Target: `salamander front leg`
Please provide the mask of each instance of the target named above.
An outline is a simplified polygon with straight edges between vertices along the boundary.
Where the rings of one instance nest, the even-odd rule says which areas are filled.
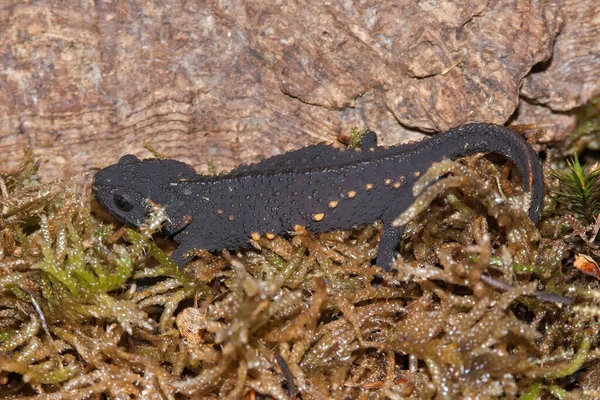
[[[391,272],[394,261],[398,252],[398,247],[405,227],[396,227],[392,226],[391,220],[387,222],[384,219],[384,227],[379,245],[378,254],[376,261],[376,264],[387,272]]]
[[[195,247],[184,244],[180,244],[177,249],[173,251],[171,255],[171,259],[181,268],[182,268],[189,262],[191,258],[189,257],[185,257],[185,253],[186,253]]]

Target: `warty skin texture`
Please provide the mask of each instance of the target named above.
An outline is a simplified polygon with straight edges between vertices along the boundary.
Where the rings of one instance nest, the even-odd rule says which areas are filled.
[[[247,246],[250,238],[265,235],[286,234],[299,225],[315,233],[364,226],[378,219],[383,219],[384,226],[376,264],[390,270],[402,233],[402,228],[393,227],[391,222],[415,200],[411,190],[415,180],[435,162],[478,152],[490,152],[502,155],[514,162],[521,174],[525,190],[531,194],[530,218],[535,222],[539,219],[544,190],[541,165],[536,153],[522,137],[504,127],[490,124],[469,124],[420,142],[389,147],[378,147],[375,133],[366,132],[360,149],[353,150],[334,145],[318,144],[264,160],[256,164],[241,166],[226,174],[211,176],[197,175],[192,168],[178,161],[150,159],[141,161],[132,156],[124,156],[119,163],[99,171],[94,179],[93,192],[99,203],[118,219],[133,226],[139,226],[146,216],[148,208],[146,198],[165,207],[170,220],[164,225],[164,232],[180,244],[171,257],[181,266],[188,261],[184,254],[195,247],[209,250],[232,249]]]

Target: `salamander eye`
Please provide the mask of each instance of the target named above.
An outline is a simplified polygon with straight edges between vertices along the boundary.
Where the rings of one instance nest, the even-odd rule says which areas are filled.
[[[132,210],[133,210],[134,206],[133,205],[127,198],[123,196],[118,194],[114,194],[113,197],[114,204],[115,204],[117,208],[124,212],[128,212]]]

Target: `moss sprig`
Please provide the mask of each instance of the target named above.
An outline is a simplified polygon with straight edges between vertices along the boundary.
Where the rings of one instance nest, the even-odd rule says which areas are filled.
[[[352,149],[359,148],[361,147],[361,144],[363,137],[367,131],[367,129],[363,127],[364,128],[359,128],[355,126],[352,126],[349,138],[348,147]]]
[[[83,237],[90,236],[85,230],[78,230],[76,226],[78,218],[88,219],[89,215],[82,214],[81,208],[75,213],[69,213],[71,203],[77,201],[74,194],[72,199],[66,201],[54,216],[41,215],[40,234],[35,240],[41,249],[42,257],[33,267],[43,272],[41,284],[45,298],[49,300],[51,307],[68,311],[62,315],[72,320],[79,320],[83,317],[116,319],[128,333],[132,331],[132,325],[149,330],[153,330],[153,324],[145,312],[141,311],[134,303],[111,296],[108,293],[122,287],[132,274],[135,257],[125,247],[116,246],[112,252],[106,253],[106,245],[101,239],[106,236],[103,228],[91,234],[92,242],[87,244]],[[68,216],[66,218],[53,218],[60,214]],[[80,223],[81,227],[90,225],[86,223]]]
[[[575,213],[577,217],[591,223],[595,221],[600,211],[600,168],[594,167],[588,168],[580,163],[576,154],[571,160],[567,160],[568,169],[560,171],[554,171],[554,175],[559,181],[561,190],[554,194],[554,199],[569,211]]]

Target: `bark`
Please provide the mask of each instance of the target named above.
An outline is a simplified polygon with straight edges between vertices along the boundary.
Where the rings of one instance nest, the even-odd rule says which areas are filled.
[[[599,92],[599,7],[593,0],[532,2],[528,0],[420,1],[394,0],[307,2],[248,0],[150,2],[140,1],[89,2],[69,0],[29,2],[0,0],[0,144],[2,165],[7,169],[20,161],[28,145],[42,164],[40,172],[45,180],[64,177],[114,163],[122,154],[133,153],[141,157],[153,156],[149,149],[194,165],[200,171],[205,171],[210,160],[221,170],[347,133],[354,124],[377,130],[384,145],[420,137],[423,132],[435,132],[468,122],[495,122],[556,123],[547,136],[549,140],[564,137],[575,118],[567,113]],[[520,91],[527,101],[518,110]]]

